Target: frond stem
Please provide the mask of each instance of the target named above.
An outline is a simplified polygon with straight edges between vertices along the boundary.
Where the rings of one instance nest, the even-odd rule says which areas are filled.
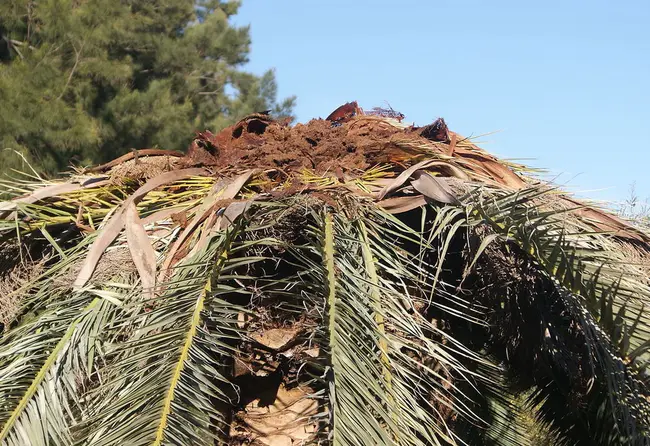
[[[334,257],[334,243],[333,218],[331,213],[327,212],[325,215],[324,230],[324,248],[325,265],[327,276],[327,283],[328,289],[327,304],[329,316],[328,325],[330,356],[335,356],[337,348],[336,335],[336,283]],[[333,421],[331,426],[332,432],[332,438],[336,438],[337,417],[335,413],[335,401],[330,401],[332,411]],[[331,382],[330,387],[335,385]],[[335,377],[335,372],[331,375]]]
[[[191,348],[196,331],[201,319],[201,313],[204,308],[205,298],[207,294],[211,291],[211,280],[208,280],[196,303],[188,332],[173,374],[170,383],[163,406],[162,413],[155,440],[153,444],[155,446],[161,445],[163,440],[168,418],[171,411],[171,405],[173,401],[176,388],[178,384]]]

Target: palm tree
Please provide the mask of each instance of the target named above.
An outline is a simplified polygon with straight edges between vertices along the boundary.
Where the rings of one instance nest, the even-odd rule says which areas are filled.
[[[200,133],[186,154],[145,149],[104,165],[74,172],[66,181],[46,181],[35,174],[3,183],[3,192],[18,197],[0,204],[0,316],[5,327],[0,346],[0,440],[7,445],[217,444],[450,445],[650,445],[647,361],[650,338],[648,256],[650,239],[645,233],[592,205],[576,201],[523,166],[502,162],[447,128],[443,120],[421,128],[401,124],[401,115],[386,110],[365,114],[353,103],[327,119],[291,127],[260,113],[216,134]]]

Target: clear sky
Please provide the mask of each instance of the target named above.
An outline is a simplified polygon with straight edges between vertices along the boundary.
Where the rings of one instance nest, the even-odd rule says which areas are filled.
[[[248,69],[257,73],[275,67],[280,97],[297,94],[297,118],[301,122],[324,116],[346,101],[357,100],[363,108],[389,104],[420,126],[443,116],[452,129],[466,136],[498,132],[482,138],[484,148],[504,158],[527,159],[527,163],[547,169],[572,191],[595,199],[618,200],[627,197],[632,181],[642,199],[650,196],[650,139],[647,135],[650,125],[650,0],[531,1],[337,0],[245,0],[234,23],[251,25],[252,47]]]

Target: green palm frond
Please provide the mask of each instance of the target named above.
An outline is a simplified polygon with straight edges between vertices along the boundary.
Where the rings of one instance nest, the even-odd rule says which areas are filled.
[[[73,204],[78,198],[71,192],[54,208],[31,204],[14,207],[17,223],[0,228],[0,232],[6,237],[13,232],[38,241],[37,227],[49,245],[54,259],[46,273],[35,282],[12,292],[24,293],[22,313],[34,315],[28,320],[24,321],[5,336],[0,360],[4,363],[1,391],[5,392],[0,409],[3,415],[1,437],[12,444],[39,444],[53,441],[59,444],[72,444],[78,438],[97,438],[94,429],[104,429],[99,408],[110,413],[107,392],[110,388],[122,390],[132,387],[119,380],[129,375],[114,376],[110,361],[124,354],[134,359],[140,335],[156,333],[148,340],[155,349],[144,354],[155,352],[162,354],[177,346],[161,328],[173,326],[176,334],[183,333],[175,327],[184,314],[176,314],[179,295],[196,303],[190,316],[189,332],[184,334],[181,354],[164,398],[156,435],[157,441],[161,441],[167,429],[178,429],[177,411],[172,415],[172,409],[182,398],[176,390],[187,373],[192,373],[191,366],[183,367],[190,355],[206,355],[205,349],[211,347],[218,352],[223,340],[203,336],[198,342],[193,338],[205,333],[203,313],[209,312],[213,320],[232,317],[232,310],[223,314],[222,308],[205,302],[206,296],[223,290],[211,291],[209,281],[213,258],[203,259],[201,265],[179,267],[173,281],[165,285],[175,302],[165,308],[173,314],[167,319],[158,315],[164,308],[147,313],[152,327],[143,322],[140,313],[152,303],[143,300],[136,281],[129,280],[110,284],[93,283],[74,293],[70,293],[70,277],[84,258],[87,249],[102,233],[103,227],[80,241],[58,232],[56,241],[47,229],[80,218]],[[82,191],[96,210],[92,212],[97,221],[108,220],[115,213],[107,210],[119,203],[113,200],[128,199],[128,195],[118,196],[102,187]],[[215,182],[210,179],[197,182],[190,179],[182,183],[187,189],[174,203],[180,211],[190,212]],[[139,204],[144,212],[154,212],[169,197],[155,192]],[[218,231],[208,237],[211,227],[205,227],[204,243],[225,232]],[[157,249],[169,249],[169,240],[159,239]],[[126,368],[141,364],[125,360],[120,366]],[[115,437],[100,434],[101,441],[111,442]],[[141,325],[134,338],[132,324]],[[202,408],[213,408],[209,397]],[[208,367],[203,376],[212,375],[213,369]],[[117,242],[124,245],[124,236],[120,235]],[[60,247],[70,245],[74,246],[66,252]],[[217,248],[211,243],[212,257]],[[195,434],[205,442],[208,437]],[[30,186],[36,189],[40,186],[35,183]],[[197,285],[202,291],[197,294]],[[210,418],[207,423],[214,426]]]
[[[643,282],[639,271],[611,250],[612,240],[605,234],[594,234],[571,226],[564,213],[540,210],[534,200],[543,193],[538,187],[484,200],[473,200],[474,210],[469,217],[487,222],[492,230],[507,242],[516,244],[550,278],[564,313],[578,329],[587,349],[586,370],[581,371],[590,379],[587,392],[595,385],[602,388],[592,390],[592,404],[600,423],[589,428],[595,440],[635,445],[649,434],[638,430],[638,426],[646,425],[650,407],[638,379],[642,370],[634,366],[627,371],[623,363],[630,360],[628,355],[643,353],[647,347],[647,330],[650,326],[643,310],[650,300],[650,288]],[[537,400],[550,420],[562,418],[547,400],[548,394],[542,386],[537,393]],[[540,328],[551,345],[562,337],[561,328],[546,324]],[[567,367],[572,359],[562,358],[563,351],[556,346],[551,349],[551,362],[560,369]]]
[[[25,309],[33,315],[23,317],[19,326],[5,336],[0,353],[0,423],[2,427],[0,438],[8,444],[35,444],[54,441],[60,444],[70,444],[72,436],[71,429],[81,418],[81,397],[86,379],[97,369],[95,359],[102,354],[96,351],[96,342],[105,319],[111,319],[116,309],[115,304],[91,293],[84,292],[71,296],[61,282],[69,273],[70,259],[80,258],[80,252],[69,252],[67,259],[60,262],[34,283],[22,291],[29,296],[24,302]]]
[[[414,306],[414,302],[427,302],[432,291],[432,275],[414,261],[408,260],[401,244],[418,240],[417,233],[397,224],[381,225],[392,220],[391,216],[375,209],[361,206],[358,215],[348,218],[341,214],[311,211],[313,222],[307,243],[296,252],[306,271],[299,276],[311,285],[303,293],[309,304],[327,310],[321,315],[323,322],[315,337],[320,345],[328,346],[320,368],[324,373],[320,378],[322,387],[328,390],[329,412],[333,423],[325,435],[336,444],[430,444],[455,443],[458,439],[448,425],[454,417],[463,416],[480,422],[469,409],[454,383],[455,378],[472,373],[459,358],[481,361],[478,356],[467,350],[459,352],[460,346],[449,339],[443,344],[441,330],[428,322]],[[390,231],[394,238],[390,244],[384,242],[385,233],[376,231]]]
[[[533,406],[531,391],[525,392],[517,392],[509,391],[507,383],[498,382],[499,386],[493,386],[492,392],[487,391],[490,417],[489,422],[489,427],[486,432],[486,443],[501,446],[524,446],[528,445],[549,446],[567,446],[571,443],[563,439],[559,433],[554,431],[547,422],[540,418],[538,406]]]
[[[513,241],[540,263],[546,272],[557,280],[560,286],[580,296],[584,305],[619,349],[619,354],[623,359],[636,348],[635,357],[643,353],[650,338],[650,318],[644,310],[650,303],[650,287],[643,272],[624,257],[616,247],[616,241],[606,234],[591,232],[571,226],[570,211],[562,212],[540,210],[533,201],[545,193],[537,187],[491,199],[476,199],[477,216],[489,224],[491,228],[505,240]]]
[[[228,404],[233,396],[232,386],[225,377],[225,361],[232,353],[232,340],[238,337],[235,324],[241,308],[234,303],[224,300],[226,294],[237,294],[237,290],[221,283],[221,276],[227,273],[239,260],[236,256],[238,246],[234,241],[241,230],[240,225],[227,232],[216,232],[204,249],[177,266],[169,282],[163,285],[159,296],[154,300],[137,300],[131,304],[124,319],[115,321],[116,330],[132,330],[130,323],[137,327],[135,332],[111,351],[106,366],[100,373],[102,385],[94,390],[85,434],[91,444],[103,445],[124,442],[132,445],[171,442],[185,444],[211,444],[224,435],[226,417],[219,405]],[[205,359],[212,358],[213,364]]]

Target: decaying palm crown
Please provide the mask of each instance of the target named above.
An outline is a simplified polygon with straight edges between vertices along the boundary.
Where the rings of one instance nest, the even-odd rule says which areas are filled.
[[[355,103],[350,112],[292,127],[260,113],[216,134],[200,133],[186,154],[148,149],[73,175],[65,182],[47,182],[36,177],[4,183],[4,192],[18,197],[0,204],[0,316],[5,327],[0,348],[0,440],[7,445],[308,444],[363,445],[513,444],[650,445],[649,388],[645,360],[650,344],[649,238],[622,220],[576,201],[519,166],[502,162],[448,129],[442,120],[421,128],[404,125],[387,113],[363,114]]]

